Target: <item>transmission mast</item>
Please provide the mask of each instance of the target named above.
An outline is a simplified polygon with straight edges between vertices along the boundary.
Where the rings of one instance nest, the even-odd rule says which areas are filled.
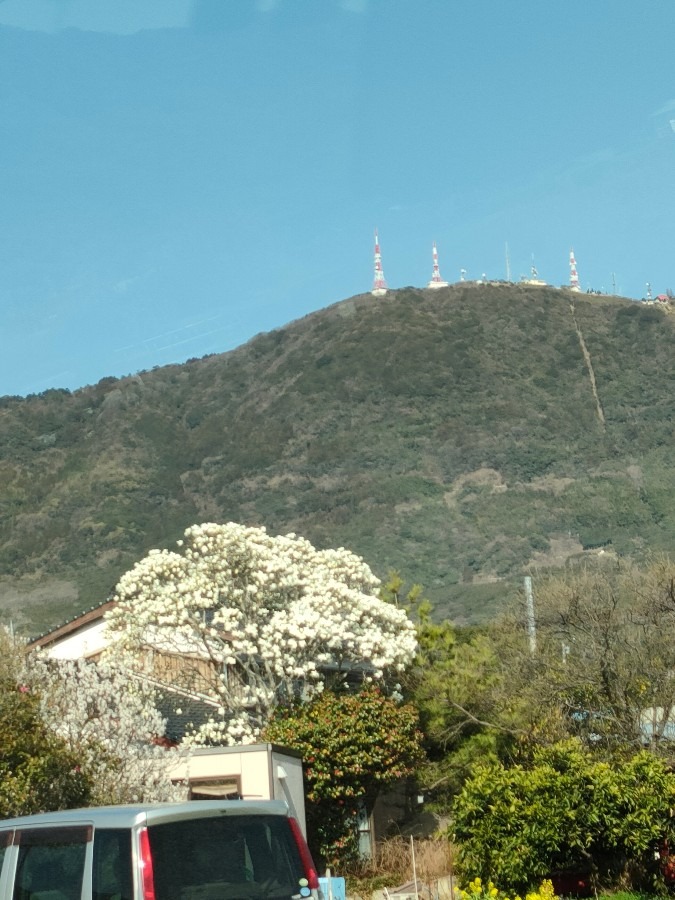
[[[382,265],[380,249],[377,229],[375,229],[374,264],[374,280],[373,284],[372,295],[377,296],[384,296],[387,292],[387,285],[384,276]]]
[[[432,245],[433,265],[433,269],[432,278],[426,287],[434,289],[448,286],[448,282],[441,279],[439,268],[436,243],[434,241]]]
[[[576,266],[576,262],[573,249],[570,252],[569,264],[570,266],[570,289],[573,291],[580,292],[581,288],[580,287],[579,278]]]

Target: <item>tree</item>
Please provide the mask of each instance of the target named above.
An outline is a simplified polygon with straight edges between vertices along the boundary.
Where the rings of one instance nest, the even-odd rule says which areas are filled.
[[[40,651],[27,654],[24,643],[0,627],[0,683],[4,688],[2,703],[9,722],[1,726],[4,756],[12,777],[2,776],[4,788],[8,793],[7,808],[29,811],[73,805],[165,800],[184,796],[184,789],[172,785],[167,773],[172,759],[156,742],[164,733],[164,720],[154,707],[155,692],[151,685],[134,677],[123,659],[100,663],[84,660],[53,660]],[[29,788],[22,781],[22,760],[31,760]],[[39,775],[41,765],[47,765],[44,777]]]
[[[122,647],[152,667],[153,674],[177,686],[206,695],[215,704],[212,720],[194,730],[194,742],[242,743],[255,739],[278,705],[311,698],[328,686],[355,675],[384,682],[390,677],[397,678],[415,654],[415,629],[405,612],[383,601],[375,594],[380,583],[363,560],[347,550],[316,550],[308,541],[294,535],[272,537],[262,528],[207,523],[188,528],[177,552],[153,551],[120,579],[116,592],[117,605],[106,615],[114,656]]]
[[[601,760],[573,740],[552,747],[536,749],[528,764],[507,767],[500,763],[477,767],[455,802],[453,812],[454,839],[460,844],[459,866],[464,875],[493,881],[505,889],[523,891],[558,870],[571,870],[591,875],[596,887],[621,883],[638,888],[652,885],[659,872],[654,852],[663,841],[671,840],[675,831],[671,813],[675,799],[675,777],[663,761],[644,751],[628,759]]]
[[[313,852],[327,865],[343,864],[358,857],[357,818],[361,809],[370,815],[379,792],[413,774],[423,757],[422,740],[417,713],[413,706],[385,696],[377,686],[370,685],[357,693],[335,693],[326,691],[309,704],[296,704],[289,708],[279,708],[263,732],[264,739],[301,751],[305,764],[305,775],[308,826]]]
[[[536,746],[546,746],[575,735],[597,754],[621,750],[632,754],[646,746],[656,753],[671,757],[675,709],[675,645],[671,638],[675,621],[675,565],[662,558],[641,569],[612,562],[535,580],[536,631],[533,647],[525,613],[525,597],[519,596],[505,613],[483,633],[473,633],[466,639],[448,623],[435,624],[421,615],[418,638],[420,649],[416,663],[410,670],[412,695],[418,705],[436,772],[427,770],[427,780],[457,789],[472,762],[485,754],[506,763],[518,762]]]
[[[164,801],[185,798],[185,788],[171,784],[168,770],[178,751],[170,751],[157,744],[164,734],[165,721],[155,707],[156,692],[148,682],[131,676],[129,663],[123,660],[95,662],[84,660],[53,660],[35,653],[27,661],[27,676],[39,689],[41,715],[46,724],[81,762],[93,781],[93,799],[96,804]]]
[[[579,571],[541,580],[536,586],[536,648],[533,653],[516,616],[499,631],[499,654],[511,670],[510,684],[513,690],[523,694],[542,720],[548,716],[549,734],[555,736],[554,722],[570,734],[579,734],[597,750],[626,747],[634,752],[647,744],[655,752],[671,753],[670,739],[675,711],[675,643],[671,640],[675,621],[675,567],[669,560],[655,560],[643,569],[623,564]]]
[[[20,685],[5,676],[0,679],[0,817],[21,815],[86,805],[92,796],[92,780],[81,757],[70,749],[64,741],[51,731],[41,717],[39,697],[25,685]]]
[[[427,600],[418,605],[418,651],[414,662],[406,672],[402,681],[405,694],[412,700],[419,712],[427,758],[418,775],[428,801],[445,811],[476,760],[498,759],[508,752],[523,725],[516,698],[509,698],[507,683],[508,675],[487,630],[478,628],[458,629],[449,621],[434,622],[432,606]]]

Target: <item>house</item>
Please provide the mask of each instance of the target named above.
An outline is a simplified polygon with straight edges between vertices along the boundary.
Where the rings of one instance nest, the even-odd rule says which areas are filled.
[[[65,623],[29,641],[27,647],[28,651],[39,649],[45,650],[52,659],[98,659],[108,644],[106,633],[105,613],[113,607],[116,601],[109,599],[101,604],[77,616]]]
[[[181,726],[198,724],[207,719],[209,710],[220,706],[211,688],[222,673],[198,647],[187,644],[168,646],[158,638],[143,651],[138,668],[144,677],[153,682],[163,694],[162,711],[168,719],[173,739],[180,740],[185,733]],[[84,659],[97,661],[110,644],[105,615],[117,604],[115,599],[108,600],[28,642],[27,651],[42,649],[50,658],[67,660]],[[189,708],[189,714],[184,713],[174,718],[169,700],[169,694],[181,708]],[[230,688],[236,690],[236,673],[229,672]]]
[[[173,781],[187,784],[189,799],[269,799],[284,800],[306,834],[302,756],[294,750],[267,743],[249,745],[195,748],[172,763],[169,773]],[[159,650],[153,651],[152,679],[159,689],[159,706],[167,718],[167,734],[172,744],[180,741],[189,726],[206,720],[219,703],[208,696],[181,685],[181,670],[190,673],[190,682],[194,684],[195,672],[202,677],[205,686],[209,675],[207,662],[190,653],[184,656]],[[108,600],[29,642],[27,651],[41,649],[53,659],[69,660],[82,659],[97,661],[109,643],[106,633],[105,613],[114,606],[115,600]]]
[[[294,813],[304,831],[305,823],[302,759],[295,751],[269,744],[196,748],[170,772],[173,780],[187,783],[190,797],[194,799],[235,796],[254,799],[284,799]],[[225,673],[231,682],[237,675],[231,671],[224,673],[209,658],[187,643],[168,643],[158,638],[144,650],[138,676],[151,681],[158,690],[158,707],[167,721],[166,736],[174,746],[191,730],[208,720],[221,705],[210,685]],[[28,651],[40,649],[54,659],[84,659],[97,661],[110,643],[105,615],[117,602],[110,599],[29,642]],[[409,798],[404,783],[398,789],[378,798],[374,811],[359,822],[360,845],[363,856],[371,856],[375,842],[385,835],[391,826],[409,814]],[[343,665],[340,670],[347,680],[359,684],[367,672],[363,664],[354,664],[346,670]],[[331,665],[324,667],[329,674]]]

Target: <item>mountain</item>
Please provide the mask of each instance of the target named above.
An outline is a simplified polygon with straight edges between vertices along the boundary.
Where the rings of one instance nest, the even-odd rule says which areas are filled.
[[[82,388],[0,400],[0,617],[34,633],[103,600],[126,569],[153,547],[170,547],[188,525],[208,520],[265,524],[271,532],[297,531],[319,546],[347,546],[362,555],[382,578],[394,567],[410,582],[421,582],[441,614],[465,623],[488,617],[526,571],[603,551],[640,558],[651,551],[673,550],[675,533],[673,316],[664,310],[617,298],[528,285],[464,283],[433,291],[412,288],[351,298],[254,339],[233,351]]]

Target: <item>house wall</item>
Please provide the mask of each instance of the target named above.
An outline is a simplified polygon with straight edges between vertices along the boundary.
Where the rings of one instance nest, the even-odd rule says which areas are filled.
[[[171,767],[169,775],[175,781],[184,781],[207,792],[209,782],[221,782],[230,778],[238,782],[243,799],[282,800],[286,801],[293,816],[297,819],[304,834],[306,830],[302,760],[291,752],[267,743],[230,747],[195,748]]]
[[[373,842],[378,842],[386,838],[389,832],[405,819],[406,815],[407,801],[406,782],[402,781],[393,786],[387,791],[380,794],[377,798],[370,819],[371,834]]]
[[[291,756],[273,748],[272,753],[272,769],[273,799],[287,800],[291,813],[298,821],[303,833],[306,837],[305,807],[304,802],[305,795],[302,758]]]
[[[48,645],[45,650],[50,658],[59,659],[77,659],[96,657],[103,651],[108,644],[105,633],[107,625],[103,619],[97,619],[74,632]]]

